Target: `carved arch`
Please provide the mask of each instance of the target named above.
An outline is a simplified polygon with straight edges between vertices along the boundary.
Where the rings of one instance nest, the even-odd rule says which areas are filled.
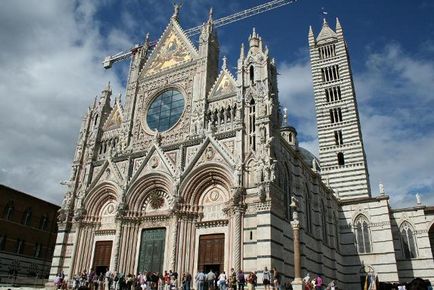
[[[91,217],[95,217],[99,215],[102,209],[102,207],[106,205],[109,200],[118,201],[120,196],[121,190],[115,183],[111,182],[105,182],[100,184],[87,194],[82,203],[83,206],[86,211],[87,216]]]
[[[148,174],[135,181],[132,185],[128,191],[126,195],[126,202],[130,210],[138,212],[141,211],[146,200],[152,192],[159,191],[165,192],[168,196],[172,195],[174,182],[171,177],[166,174],[162,172],[157,173]]]
[[[185,203],[192,205],[199,205],[200,200],[201,196],[210,186],[214,185],[218,185],[222,188],[229,193],[233,186],[232,182],[233,178],[228,168],[223,165],[215,163],[208,163],[205,165],[200,166],[189,173],[186,177],[184,181],[181,185],[180,191]]]

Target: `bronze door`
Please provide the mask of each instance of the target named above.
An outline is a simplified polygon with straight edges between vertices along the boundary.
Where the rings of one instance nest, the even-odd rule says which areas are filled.
[[[139,255],[138,272],[150,272],[148,271],[162,273],[163,269],[164,257],[165,241],[165,237],[166,229],[148,229],[142,231],[141,240],[140,250]]]
[[[112,241],[97,241],[95,245],[94,258],[93,263],[93,267],[97,272],[98,274],[102,272],[105,273],[106,269],[110,267],[110,263],[112,248]]]
[[[201,235],[199,239],[199,257],[198,270],[202,270],[207,272],[212,269],[216,273],[224,270],[224,234],[214,234],[210,235]]]

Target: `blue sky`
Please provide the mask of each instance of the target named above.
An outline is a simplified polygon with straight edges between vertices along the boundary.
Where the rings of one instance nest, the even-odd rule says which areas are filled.
[[[415,205],[415,192],[420,192],[424,203],[434,205],[434,118],[432,112],[434,103],[434,1],[398,1],[299,0],[295,3],[217,29],[223,56],[227,56],[229,67],[235,67],[241,42],[246,43],[253,26],[261,36],[278,63],[280,96],[281,104],[288,107],[289,123],[297,127],[302,145],[314,153],[318,153],[312,87],[307,42],[308,27],[312,24],[315,34],[319,33],[324,15],[333,28],[335,24],[335,16],[339,17],[349,46],[373,194],[377,194],[379,180],[383,182],[394,206],[399,207]],[[82,116],[93,99],[110,80],[113,85],[115,94],[123,93],[128,63],[116,64],[112,70],[104,70],[100,62],[104,57],[143,41],[144,35],[149,32],[152,39],[158,39],[167,24],[173,10],[171,1],[162,0],[32,1],[5,0],[0,5],[0,93],[2,103],[0,110],[0,151],[0,182],[59,204],[63,198],[64,188],[58,183],[69,177],[72,158]],[[181,27],[188,28],[199,25],[207,19],[209,7],[213,7],[215,19],[266,2],[262,1],[238,1],[184,0],[180,15]]]

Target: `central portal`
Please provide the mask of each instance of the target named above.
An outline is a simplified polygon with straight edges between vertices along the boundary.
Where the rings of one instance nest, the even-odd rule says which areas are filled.
[[[163,271],[164,255],[166,230],[163,228],[158,229],[145,229],[142,231],[138,267],[137,272],[157,272],[162,273]]]
[[[203,270],[205,274],[211,270],[215,273],[219,273],[224,270],[224,234],[214,234],[210,235],[201,235],[199,239],[199,257],[198,270]]]

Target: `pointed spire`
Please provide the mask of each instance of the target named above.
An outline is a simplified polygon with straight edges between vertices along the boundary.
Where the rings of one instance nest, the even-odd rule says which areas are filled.
[[[109,80],[104,90],[102,91],[105,92],[111,92],[112,91],[111,88],[111,84]]]
[[[120,93],[116,96],[115,101],[115,103],[121,104],[121,98],[122,94]]]
[[[250,47],[258,47],[260,44],[260,40],[259,36],[256,32],[255,27],[253,27],[252,35],[250,36],[249,37],[249,41]]]
[[[336,31],[338,31],[338,29],[342,29],[340,22],[338,17],[336,17]]]
[[[223,56],[222,63],[222,69],[225,70],[227,69],[227,60],[226,56]]]
[[[337,16],[336,18],[336,33],[338,36],[338,38],[343,38],[343,29]]]
[[[244,43],[241,43],[240,54],[240,60],[244,60]]]
[[[311,24],[309,27],[308,40],[310,46],[313,46],[315,43],[315,39],[313,31]]]
[[[208,17],[208,22],[213,22],[213,9],[214,8],[210,7]]]
[[[318,42],[326,42],[329,40],[335,40],[337,37],[336,33],[330,28],[328,24],[326,19],[324,17],[323,21],[323,25],[321,30],[316,40]]]

